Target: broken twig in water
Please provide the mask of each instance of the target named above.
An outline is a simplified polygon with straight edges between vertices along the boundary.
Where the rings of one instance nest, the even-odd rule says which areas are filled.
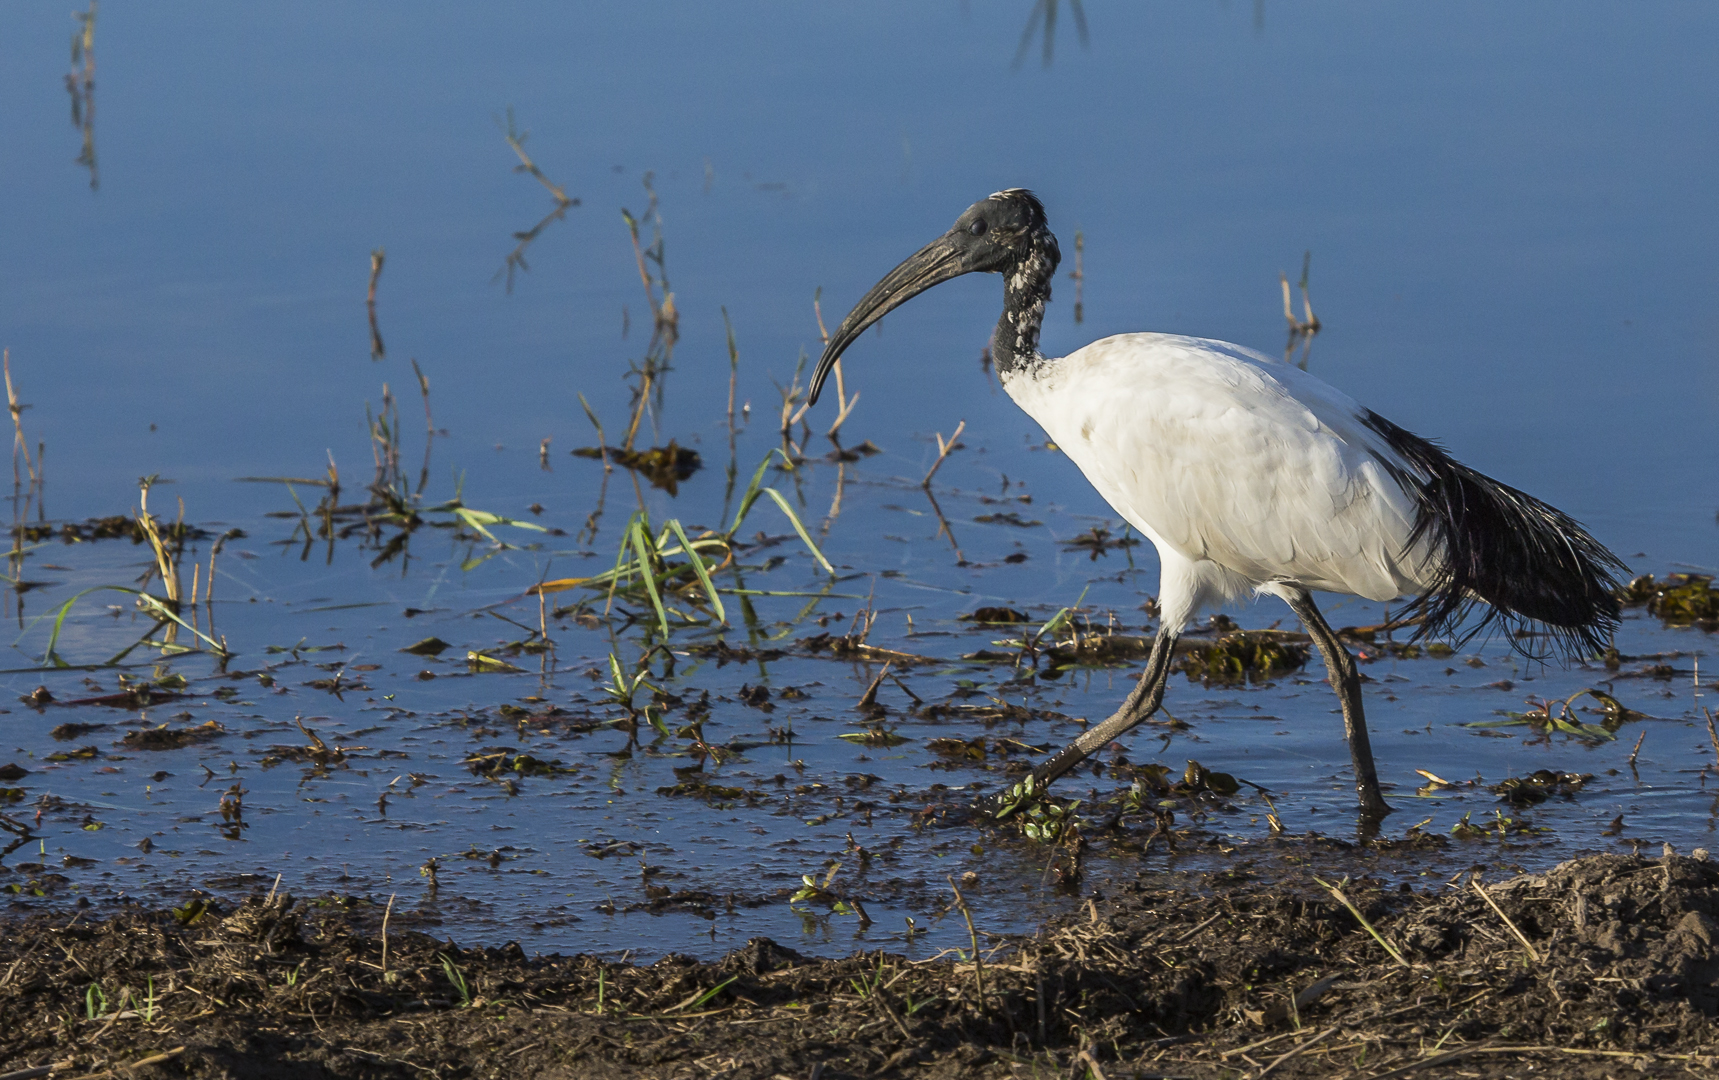
[[[869,710],[876,707],[876,696],[881,685],[890,672],[891,662],[886,662],[883,668],[868,687],[855,707],[861,710]]]
[[[378,324],[376,310],[376,298],[378,281],[385,262],[385,250],[379,247],[371,252],[371,268],[366,301],[369,321],[372,361],[385,358],[385,348]]]
[[[18,471],[18,459],[21,453],[32,484],[38,481],[37,471],[30,457],[26,440],[22,431],[21,416],[23,409],[29,407],[20,403],[11,380],[8,348],[0,352],[3,362],[4,378],[8,400],[8,407],[14,422],[15,434],[13,457],[15,486],[21,486],[21,477]]]
[[[836,418],[826,433],[826,437],[833,438],[857,404],[860,395],[856,393],[850,400],[845,393],[845,384],[841,359],[837,358],[833,367],[836,383],[838,409]],[[821,314],[821,285],[814,293],[814,311],[819,330],[821,344],[827,349],[829,342],[829,334]]]
[[[959,445],[958,441],[966,422],[961,420],[951,437],[946,443],[940,433],[935,433],[939,449],[939,455],[922,481],[922,486],[928,489],[934,476],[944,461],[955,448]]]

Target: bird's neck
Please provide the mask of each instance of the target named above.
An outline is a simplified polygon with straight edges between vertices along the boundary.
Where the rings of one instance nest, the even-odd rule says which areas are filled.
[[[1023,369],[1040,359],[1038,344],[1046,305],[1051,297],[1051,281],[1060,260],[1060,253],[1054,236],[1047,231],[1040,234],[1017,264],[1004,272],[1005,296],[1004,310],[994,331],[991,348],[994,362],[1000,375]]]

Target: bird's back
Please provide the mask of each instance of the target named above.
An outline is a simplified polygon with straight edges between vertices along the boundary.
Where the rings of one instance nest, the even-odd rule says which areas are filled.
[[[1278,581],[1385,600],[1431,588],[1440,569],[1431,541],[1416,533],[1417,503],[1391,469],[1403,464],[1353,400],[1299,369],[1225,342],[1171,335],[1131,334],[1103,339],[1060,359],[1046,360],[1004,377],[1005,390],[1077,465],[1116,511],[1153,541],[1167,558],[1211,562],[1256,587]]]

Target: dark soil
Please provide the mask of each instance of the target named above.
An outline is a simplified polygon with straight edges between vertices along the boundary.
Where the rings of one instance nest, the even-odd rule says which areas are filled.
[[[231,912],[127,910],[101,921],[57,911],[0,923],[0,1080],[69,1077],[207,1078],[730,1077],[846,1078],[868,1076],[1341,1077],[1714,1075],[1719,1004],[1719,865],[1669,854],[1658,860],[1604,854],[1477,890],[1465,875],[1429,894],[1348,882],[1341,891],[1405,960],[1397,963],[1335,896],[1310,880],[1266,882],[1216,875],[1174,888],[1132,886],[1034,937],[982,940],[983,965],[959,955],[918,962],[882,952],[815,960],[761,938],[713,964],[673,955],[644,966],[587,956],[528,957],[516,946],[466,949],[402,928],[398,911],[385,939],[376,909],[362,902],[253,897]]]

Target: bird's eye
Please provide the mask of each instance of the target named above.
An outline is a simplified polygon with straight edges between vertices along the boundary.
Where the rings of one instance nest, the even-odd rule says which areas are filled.
[[[981,218],[974,221],[970,224],[969,229],[970,234],[976,236],[983,235],[987,230],[987,224],[985,220]]]

